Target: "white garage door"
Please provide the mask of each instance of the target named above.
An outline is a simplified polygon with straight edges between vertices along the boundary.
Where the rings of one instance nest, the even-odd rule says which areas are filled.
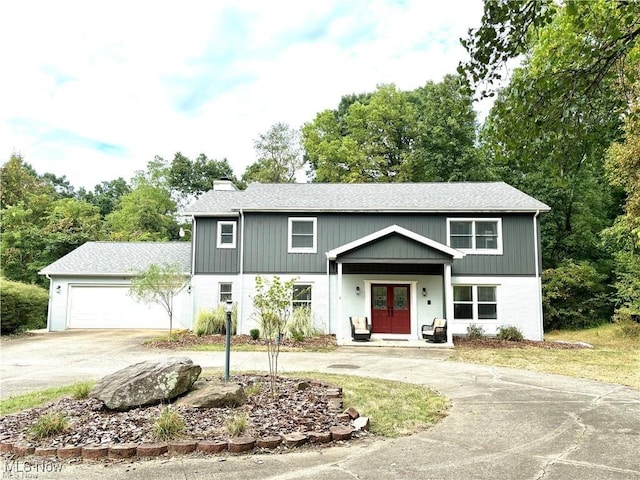
[[[141,304],[129,296],[129,286],[70,286],[69,295],[68,328],[144,328],[163,329],[168,328],[168,317],[164,308],[158,304]],[[174,320],[176,316],[174,312]]]

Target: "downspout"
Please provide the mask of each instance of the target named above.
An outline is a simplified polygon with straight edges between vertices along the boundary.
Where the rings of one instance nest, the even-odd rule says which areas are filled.
[[[324,333],[331,334],[331,300],[330,277],[330,261],[327,253],[327,256],[327,294],[327,332]]]
[[[537,314],[539,325],[540,340],[543,340],[544,336],[544,332],[542,312],[542,295],[541,288],[542,288],[540,275],[539,262],[538,239],[538,233],[537,222],[540,212],[541,211],[537,210],[533,218],[534,246],[535,274],[537,286]]]
[[[47,317],[47,331],[51,331],[51,317],[53,298],[53,285],[52,280],[49,274],[45,274],[45,277],[50,281],[49,294],[48,308]]]
[[[241,207],[239,211],[240,215],[240,236],[241,234],[240,243],[240,247],[239,256],[240,254],[239,265],[240,284],[239,286],[240,290],[239,297],[237,315],[237,333],[242,333],[243,319],[243,297],[244,275],[244,251],[245,219],[242,208]]]
[[[196,236],[196,223],[195,218],[196,217],[192,216],[192,228],[191,247],[192,251],[191,268],[191,277],[189,281],[189,285],[191,288],[189,291],[190,295],[191,307],[191,327],[193,331],[194,326],[195,310],[195,299],[196,293],[194,288],[192,287],[193,283],[193,278],[195,275],[195,258],[196,246],[195,242]]]

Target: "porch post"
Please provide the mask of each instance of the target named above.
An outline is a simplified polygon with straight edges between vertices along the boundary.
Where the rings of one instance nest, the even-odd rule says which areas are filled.
[[[337,286],[336,290],[338,306],[337,311],[336,330],[338,342],[341,343],[343,336],[343,302],[342,298],[343,292],[343,266],[342,262],[338,261],[337,264]]]
[[[447,321],[447,343],[453,346],[453,340],[452,325],[454,316],[453,299],[453,290],[451,282],[451,264],[447,262],[444,266],[444,288],[445,310],[445,317]]]

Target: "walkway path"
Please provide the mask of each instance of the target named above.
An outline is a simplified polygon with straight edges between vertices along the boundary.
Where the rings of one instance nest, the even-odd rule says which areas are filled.
[[[398,439],[355,442],[348,446],[298,452],[285,455],[256,455],[240,457],[180,458],[103,466],[64,464],[62,473],[41,474],[38,478],[155,479],[159,478],[194,479],[373,479],[571,479],[640,479],[640,391],[627,387],[547,374],[448,361],[446,351],[439,350],[347,348],[333,353],[281,353],[280,363],[283,371],[325,371],[396,380],[427,385],[441,392],[453,401],[449,416],[427,432]],[[64,332],[2,343],[2,395],[19,390],[75,381],[80,377],[97,378],[131,363],[168,354],[138,347],[140,338],[148,333],[120,332],[120,338],[101,332]],[[267,370],[267,358],[264,352],[232,352],[232,371]],[[187,352],[188,356],[205,368],[223,368],[224,353]]]

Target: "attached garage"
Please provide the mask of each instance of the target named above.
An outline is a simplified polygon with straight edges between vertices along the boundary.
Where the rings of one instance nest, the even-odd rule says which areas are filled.
[[[40,273],[50,278],[50,296],[48,318],[48,329],[53,332],[71,328],[82,329],[168,329],[169,324],[167,312],[159,303],[141,303],[129,295],[131,280],[139,272],[146,270],[153,264],[176,264],[188,276],[190,271],[191,248],[188,242],[88,242],[43,269]],[[191,301],[190,287],[186,286],[174,299],[173,324],[174,329],[192,328]]]
[[[161,305],[154,303],[140,303],[130,296],[128,286],[99,286],[69,285],[69,300],[67,328],[132,328],[135,324],[135,328],[146,329],[144,328],[159,329],[166,328],[168,324],[167,313]]]

